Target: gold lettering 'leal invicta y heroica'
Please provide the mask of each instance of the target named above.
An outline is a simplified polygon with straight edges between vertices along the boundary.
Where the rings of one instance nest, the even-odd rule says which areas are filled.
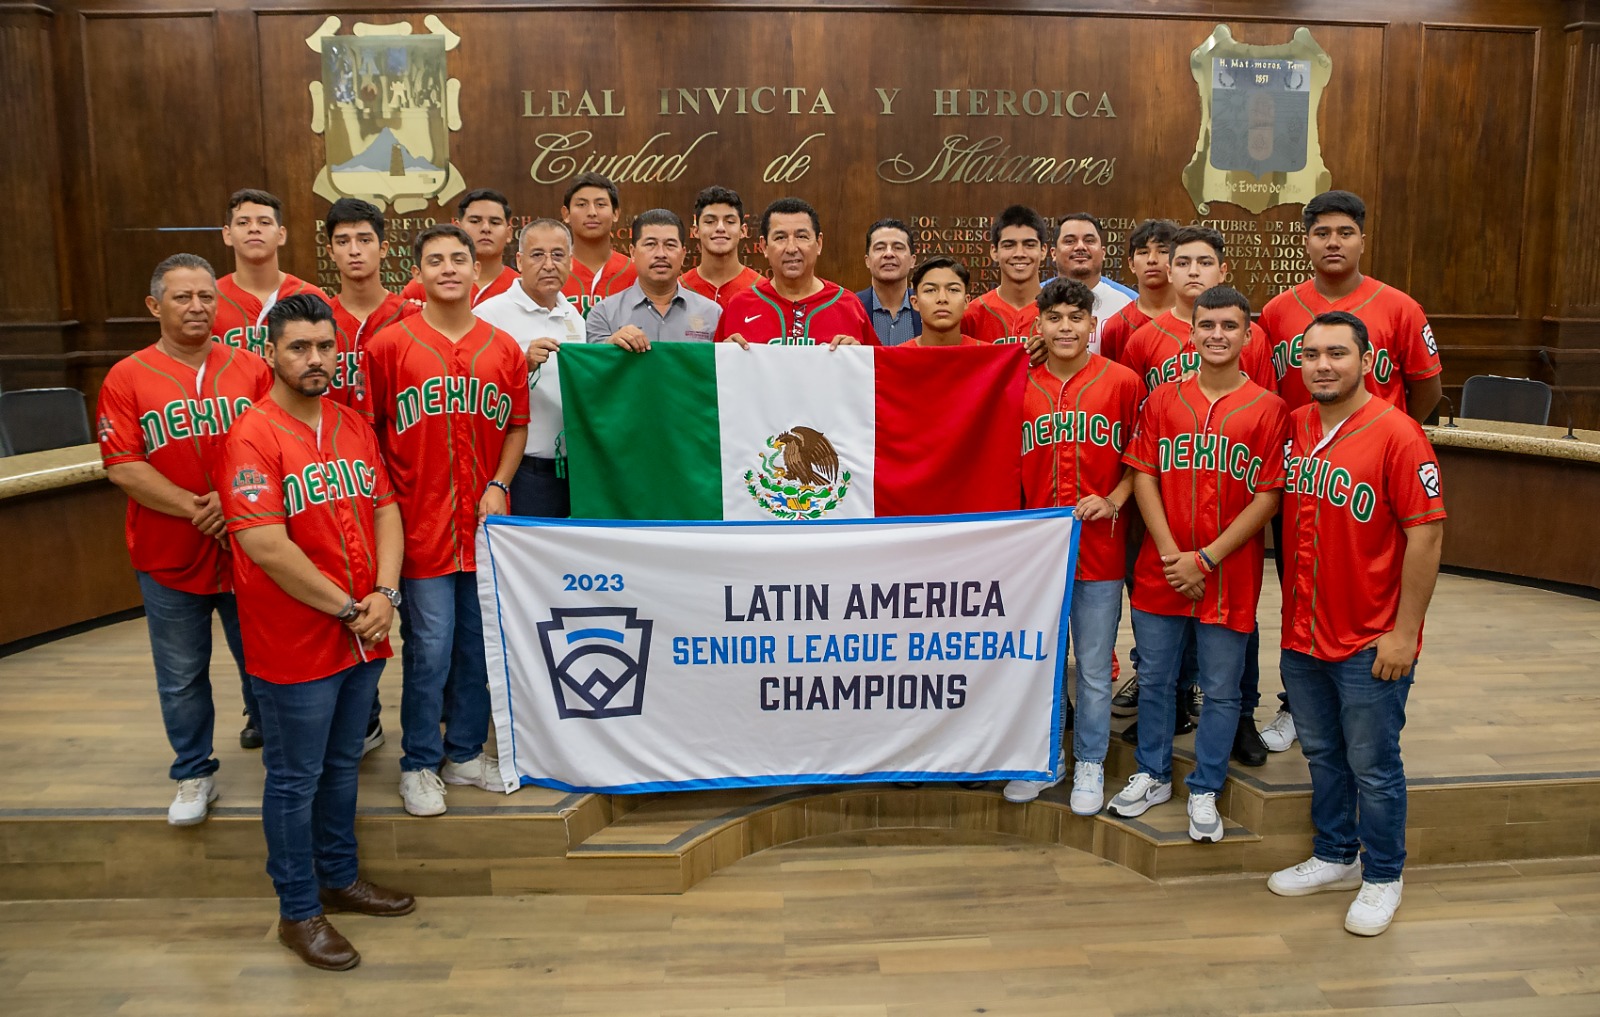
[[[1318,110],[1322,94],[1331,76],[1331,59],[1304,26],[1296,29],[1290,43],[1266,47],[1235,42],[1227,25],[1219,25],[1210,37],[1191,53],[1191,71],[1201,97],[1201,121],[1194,156],[1182,174],[1183,184],[1201,215],[1208,215],[1212,201],[1230,202],[1257,214],[1274,205],[1302,203],[1332,186],[1331,176],[1323,162],[1318,132]]]
[[[326,160],[313,185],[314,192],[331,202],[343,197],[359,197],[402,214],[426,208],[430,201],[443,204],[466,189],[464,175],[450,162],[449,135],[460,128],[459,79],[447,76],[447,54],[461,42],[435,15],[422,18],[429,34],[414,33],[413,24],[355,24],[353,34],[339,35],[340,19],[331,15],[305,43],[321,57],[321,81],[311,81],[312,131],[324,135]]]

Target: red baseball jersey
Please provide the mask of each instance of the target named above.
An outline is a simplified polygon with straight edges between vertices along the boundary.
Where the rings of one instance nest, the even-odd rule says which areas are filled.
[[[520,276],[514,269],[504,268],[500,273],[488,286],[481,288],[474,284],[470,290],[470,305],[476,307],[484,301],[506,291],[520,280]],[[420,281],[413,278],[402,290],[400,296],[405,300],[413,302],[413,306],[427,303],[426,292]]]
[[[1192,552],[1211,543],[1237,518],[1258,492],[1284,487],[1283,450],[1288,430],[1288,413],[1281,399],[1250,380],[1213,403],[1206,400],[1197,377],[1156,388],[1147,399],[1124,461],[1138,471],[1157,477],[1167,521],[1179,549]],[[1260,530],[1207,575],[1202,599],[1192,601],[1170,586],[1153,539],[1146,534],[1135,564],[1131,606],[1146,613],[1186,616],[1248,634],[1255,626],[1264,562],[1264,538]]]
[[[358,320],[342,306],[339,296],[332,298],[331,305],[333,311],[338,347],[336,368],[327,394],[329,398],[367,414],[366,380],[363,368],[365,345],[378,332],[404,317],[417,313],[420,309],[418,305],[396,294],[388,293],[382,303],[364,320]]]
[[[1443,372],[1435,339],[1422,307],[1408,295],[1367,276],[1353,292],[1334,302],[1327,301],[1309,280],[1277,295],[1262,310],[1260,323],[1268,336],[1279,393],[1292,410],[1311,402],[1301,371],[1301,345],[1305,330],[1316,315],[1337,309],[1353,313],[1367,326],[1376,364],[1366,379],[1367,389],[1405,412],[1407,405],[1405,383],[1427,379]]]
[[[313,293],[332,305],[331,298],[317,286],[286,273],[283,282],[270,303],[266,304],[237,284],[234,273],[217,280],[218,299],[216,316],[213,327],[213,340],[238,348],[245,349],[259,356],[263,356],[267,337],[266,313],[280,299],[300,293]]]
[[[679,280],[682,285],[716,302],[725,311],[733,297],[751,288],[765,277],[747,265],[739,274],[719,287],[712,285],[699,275],[697,268],[692,268],[683,274]]]
[[[1075,506],[1087,495],[1108,496],[1124,475],[1123,453],[1137,423],[1139,406],[1145,395],[1142,383],[1130,369],[1093,353],[1084,367],[1064,383],[1042,363],[1029,371],[1023,399],[1023,480],[1025,508]],[[1126,573],[1127,521],[1101,520],[1080,523],[1077,578],[1090,581],[1122,580]]]
[[[613,251],[597,275],[574,256],[572,260],[572,272],[562,290],[562,294],[586,316],[594,305],[606,297],[622,292],[636,281],[636,269],[629,257],[618,251]]]
[[[1175,380],[1184,374],[1199,369],[1200,356],[1192,340],[1192,327],[1169,310],[1133,332],[1122,351],[1122,363],[1139,374],[1148,389],[1152,391],[1163,382]],[[1250,336],[1240,354],[1240,370],[1253,381],[1270,392],[1275,390],[1276,380],[1266,335],[1259,325],[1251,323]]]
[[[499,465],[507,428],[529,423],[528,366],[517,342],[480,319],[460,341],[452,342],[417,315],[391,325],[373,337],[366,350],[370,416],[406,522],[405,578],[419,579],[475,570],[476,506]]]
[[[110,368],[99,394],[97,427],[102,458],[105,466],[144,461],[172,483],[199,496],[215,489],[212,481],[226,433],[244,411],[271,388],[272,372],[264,361],[251,352],[213,343],[200,370],[172,358],[155,344],[125,358]],[[200,532],[187,517],[170,516],[128,499],[125,529],[132,565],[168,588],[195,594],[226,592],[233,585],[227,544]]]
[[[1137,301],[1126,304],[1100,325],[1099,336],[1100,346],[1097,352],[1108,359],[1122,363],[1122,353],[1133,333],[1152,320],[1139,307]]]
[[[1032,301],[1020,308],[1014,307],[1001,298],[997,287],[969,303],[962,319],[962,331],[982,341],[993,343],[1022,343],[1032,335],[1039,311]]]
[[[1420,426],[1400,408],[1374,397],[1327,435],[1317,407],[1310,403],[1291,414],[1291,435],[1285,449],[1283,647],[1329,661],[1346,660],[1394,628],[1398,611],[1407,528],[1446,519],[1437,456]]]
[[[396,500],[372,428],[357,411],[330,399],[323,399],[320,425],[314,430],[265,397],[240,418],[228,436],[218,478],[229,533],[266,525],[284,526],[289,538],[326,577],[358,601],[371,594],[377,584],[376,509]],[[368,650],[341,621],[289,595],[241,549],[234,558],[236,592],[247,671],[268,682],[291,685],[330,676],[364,661],[393,655],[388,639]]]
[[[732,298],[718,322],[715,339],[721,341],[734,334],[741,334],[749,343],[796,345],[827,344],[840,334],[855,337],[864,345],[876,346],[880,344],[864,307],[854,293],[823,279],[819,292],[794,303],[779,295],[771,280],[763,278],[754,287]]]

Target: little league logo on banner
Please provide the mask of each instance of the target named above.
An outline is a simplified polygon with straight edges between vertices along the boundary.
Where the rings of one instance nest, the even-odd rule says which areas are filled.
[[[1038,779],[1049,773],[1062,745],[1059,687],[1078,533],[1069,508],[975,515],[873,520],[667,523],[491,518],[479,533],[479,587],[502,773],[506,781],[582,791],[630,792],[829,782]]]

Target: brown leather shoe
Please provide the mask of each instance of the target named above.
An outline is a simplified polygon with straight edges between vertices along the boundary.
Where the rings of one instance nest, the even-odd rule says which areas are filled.
[[[293,923],[280,918],[278,932],[280,942],[295,953],[308,965],[319,969],[337,971],[347,970],[359,965],[360,956],[352,944],[327,921],[323,914]]]
[[[413,896],[384,888],[358,878],[351,886],[341,889],[320,888],[319,896],[325,910],[351,912],[380,917],[392,917],[408,914],[414,910],[416,902]]]

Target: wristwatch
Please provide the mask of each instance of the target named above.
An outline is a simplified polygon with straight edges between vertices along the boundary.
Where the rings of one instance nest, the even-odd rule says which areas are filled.
[[[402,598],[401,593],[397,590],[388,587],[380,586],[375,586],[375,591],[385,596],[389,601],[393,608],[397,609],[401,606]]]

